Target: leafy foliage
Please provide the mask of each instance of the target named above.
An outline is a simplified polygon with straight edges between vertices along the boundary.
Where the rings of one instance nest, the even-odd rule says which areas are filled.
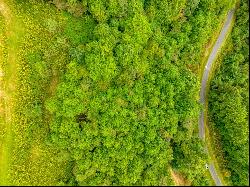
[[[196,131],[200,106],[198,102],[199,82],[196,75],[185,66],[192,64],[197,65],[203,51],[202,47],[206,45],[213,31],[232,4],[225,4],[221,6],[203,1],[190,9],[190,4],[185,1],[172,2],[168,1],[100,1],[82,1],[87,10],[80,19],[87,19],[92,20],[89,28],[79,23],[82,31],[78,30],[66,32],[67,37],[75,46],[72,50],[71,60],[67,65],[56,90],[55,96],[46,101],[46,108],[51,112],[53,119],[50,125],[50,141],[64,151],[70,155],[69,160],[74,162],[74,167],[72,171],[78,184],[83,185],[165,185],[171,184],[167,167],[172,164],[186,175],[188,179],[196,185],[208,185],[205,173],[205,164],[206,160],[202,145],[198,139]],[[87,39],[75,41],[83,35]],[[216,19],[218,15],[220,19]]]

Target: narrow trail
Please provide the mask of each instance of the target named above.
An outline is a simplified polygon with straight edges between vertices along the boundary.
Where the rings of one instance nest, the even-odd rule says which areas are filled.
[[[12,95],[15,90],[15,86],[16,64],[16,53],[15,46],[7,42],[16,40],[15,35],[15,24],[13,24],[13,16],[10,9],[7,4],[4,0],[0,0],[0,14],[3,16],[5,24],[5,36],[7,40],[2,44],[6,46],[7,58],[5,61],[6,56],[1,55],[0,58],[1,62],[4,62],[5,69],[1,68],[3,64],[0,64],[0,90],[1,96],[0,100],[1,104],[1,115],[3,116],[4,120],[1,128],[4,128],[4,138],[0,152],[1,156],[0,157],[0,185],[9,185],[8,178],[8,171],[10,159],[11,135],[11,119],[12,103],[13,105],[12,99]]]
[[[236,9],[231,9],[233,10],[230,10],[227,16],[226,22],[225,22],[218,38],[210,54],[206,65],[203,74],[201,87],[200,96],[200,103],[204,105],[206,104],[207,100],[207,90],[209,73],[210,73],[212,65],[215,61],[217,55],[229,30],[233,17],[235,10]],[[199,122],[199,136],[204,142],[205,140],[205,123],[204,110],[202,109],[200,113]],[[221,186],[223,185],[217,173],[213,163],[208,164],[208,168],[213,179],[216,185],[217,186]],[[205,147],[205,149],[209,155],[209,153],[207,147]]]
[[[172,170],[174,169],[170,169],[170,173],[175,184],[175,186],[191,186],[191,182],[186,179],[183,177],[178,173],[174,171]]]

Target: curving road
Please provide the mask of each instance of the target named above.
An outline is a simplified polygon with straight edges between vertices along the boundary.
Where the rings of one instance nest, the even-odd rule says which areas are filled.
[[[222,44],[230,27],[235,10],[236,9],[231,9],[233,10],[230,10],[227,16],[226,22],[224,24],[220,34],[215,44],[209,57],[203,73],[201,88],[200,95],[200,103],[203,105],[205,105],[206,101],[206,91],[208,78],[212,65],[213,61],[214,62],[218,52]],[[199,122],[199,136],[204,142],[205,140],[205,132],[204,109],[202,109],[200,113]],[[217,174],[213,163],[212,163],[208,165],[208,168],[213,179],[217,187],[218,186],[222,186],[222,183]],[[206,146],[205,149],[206,150],[207,150]]]

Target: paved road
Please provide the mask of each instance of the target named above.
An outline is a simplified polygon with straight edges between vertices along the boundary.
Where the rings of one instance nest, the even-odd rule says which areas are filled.
[[[212,64],[215,60],[217,54],[228,31],[230,27],[230,24],[232,20],[235,10],[233,9],[231,10],[230,10],[227,16],[226,22],[224,24],[221,32],[215,44],[209,57],[203,74],[201,87],[200,96],[200,103],[204,105],[205,105],[206,99],[206,90],[209,73],[211,69]],[[203,108],[200,113],[199,122],[199,137],[203,140],[205,140],[205,134],[204,117],[204,113]],[[222,186],[221,180],[219,178],[216,172],[215,168],[213,164],[209,164],[208,168],[212,177],[215,182],[216,186]],[[206,146],[205,149],[207,149]]]

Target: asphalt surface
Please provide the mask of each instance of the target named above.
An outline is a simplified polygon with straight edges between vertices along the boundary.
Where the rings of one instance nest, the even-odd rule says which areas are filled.
[[[230,27],[230,24],[232,20],[235,10],[233,9],[231,10],[230,10],[227,16],[226,22],[225,22],[218,38],[211,52],[206,65],[204,71],[202,79],[201,89],[200,94],[200,102],[201,104],[205,105],[206,99],[206,91],[208,78],[212,65],[213,61],[214,62],[218,52],[228,31]],[[205,141],[205,134],[204,115],[204,111],[203,108],[200,112],[199,123],[199,137],[203,140]],[[217,187],[218,186],[222,186],[222,185],[221,181],[218,176],[215,169],[214,164],[212,164],[212,163],[208,165],[208,168],[213,179]],[[206,146],[205,149],[207,150]]]

